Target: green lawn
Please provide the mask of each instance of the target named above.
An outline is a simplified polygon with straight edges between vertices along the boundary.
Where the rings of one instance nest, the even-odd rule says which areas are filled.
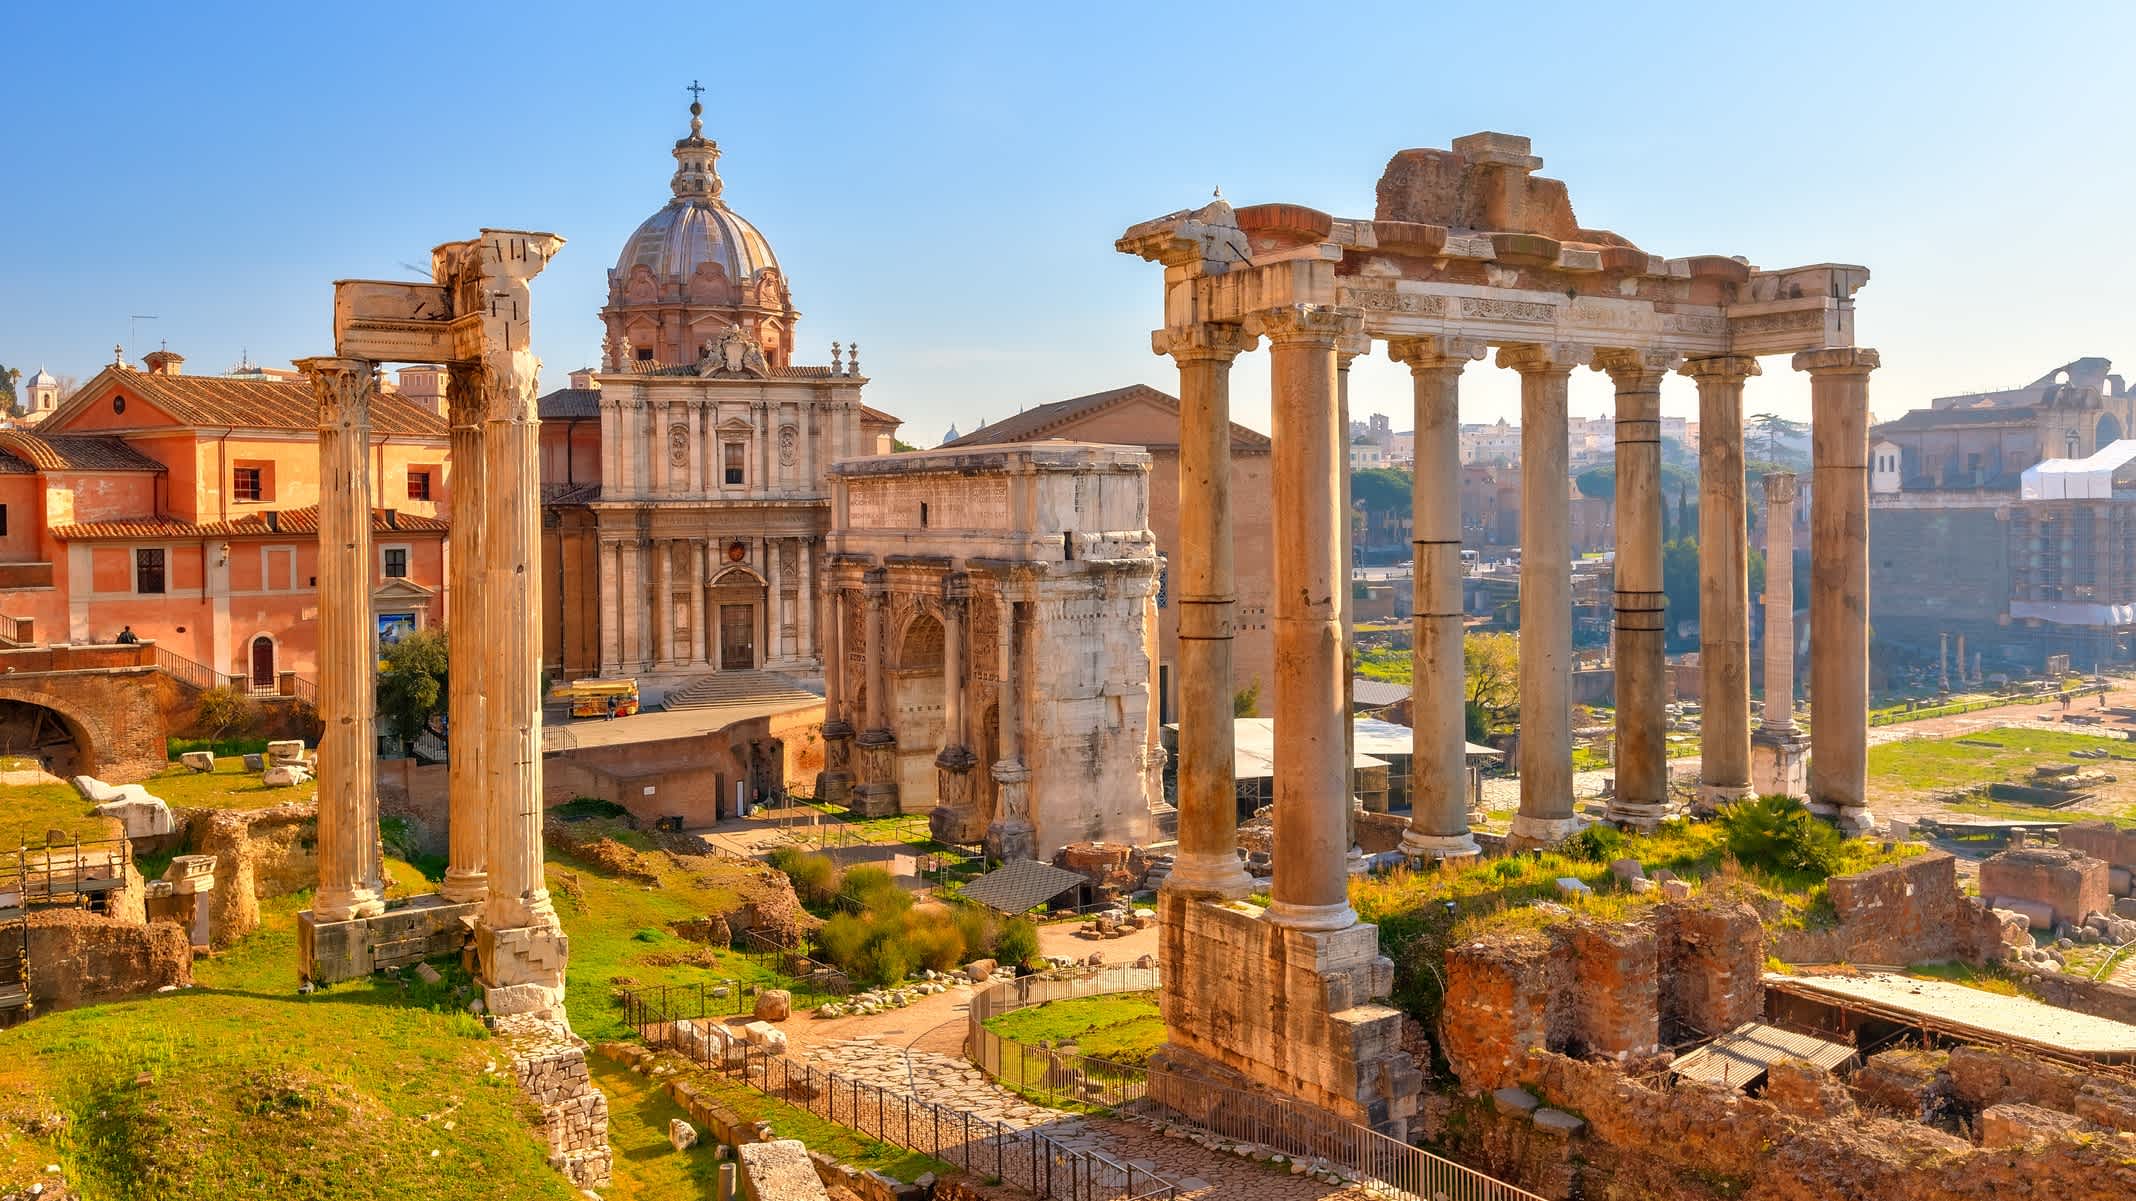
[[[259,773],[245,771],[240,757],[218,757],[213,773],[199,773],[175,764],[143,782],[148,791],[166,801],[172,808],[257,809],[294,801],[310,801],[317,793],[316,783],[282,787],[270,787],[260,782]]]
[[[2136,759],[2136,745],[2123,739],[2070,733],[2048,728],[2006,727],[1937,739],[1912,739],[1871,746],[1868,752],[1868,782],[1872,793],[1923,794],[1990,783],[2028,781],[2035,765],[2049,763],[2106,766],[2069,758],[2072,750],[2102,749],[2120,759]],[[2122,764],[2120,775],[2136,769]]]
[[[1024,1044],[1074,1042],[1076,1054],[1140,1065],[1164,1042],[1165,1035],[1156,992],[1102,995],[1058,1001],[1023,1008],[993,1017],[985,1023],[987,1030]]]
[[[69,783],[50,783],[30,786],[14,785],[0,786],[0,847],[12,849],[20,842],[41,843],[51,829],[86,838],[106,837],[118,833],[121,827],[115,819],[92,816],[91,805]]]

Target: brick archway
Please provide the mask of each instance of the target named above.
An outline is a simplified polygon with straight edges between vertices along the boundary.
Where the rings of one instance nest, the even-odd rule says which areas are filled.
[[[24,755],[44,761],[40,748],[51,741],[40,736],[23,746],[5,745],[12,735],[23,733],[21,719],[26,713],[41,713],[48,722],[66,734],[72,745],[72,757],[53,755],[48,768],[56,774],[67,776],[79,774],[96,775],[100,769],[105,747],[110,745],[109,731],[103,722],[44,690],[0,685],[0,740],[0,755]]]
[[[33,682],[0,680],[0,702],[13,702],[49,711],[73,737],[77,754],[74,774],[87,774],[115,783],[140,781],[167,763],[164,744],[165,723],[149,671],[66,675]]]

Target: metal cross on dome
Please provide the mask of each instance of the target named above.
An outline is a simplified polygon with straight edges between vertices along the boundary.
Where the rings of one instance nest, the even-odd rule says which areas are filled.
[[[693,102],[700,101],[704,89],[699,82],[694,79],[692,83],[685,89],[693,94]]]

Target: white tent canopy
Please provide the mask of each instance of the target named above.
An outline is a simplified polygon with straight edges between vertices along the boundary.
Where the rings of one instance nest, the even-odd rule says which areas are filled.
[[[2045,460],[2025,470],[2021,482],[2021,500],[2042,500],[2111,498],[2113,490],[2113,478],[2116,471],[2136,459],[2136,439],[2122,439],[2111,443],[2084,459],[2055,459]]]

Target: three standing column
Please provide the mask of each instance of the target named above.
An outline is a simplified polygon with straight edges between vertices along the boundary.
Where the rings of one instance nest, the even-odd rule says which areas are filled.
[[[355,358],[315,357],[294,364],[309,377],[319,404],[320,506],[318,590],[319,608],[320,736],[317,841],[320,881],[311,912],[317,922],[338,922],[379,915],[384,909],[375,777],[376,743],[374,725],[377,636],[371,608],[372,568],[371,492],[368,459],[371,405],[376,393],[376,364]]]
[[[1608,372],[1615,386],[1616,532],[1615,581],[1615,788],[1608,807],[1608,820],[1649,830],[1660,823],[1667,806],[1665,608],[1663,577],[1660,418],[1660,384],[1677,356],[1652,352],[1612,351],[1598,358],[1597,366]]]
[[[1361,328],[1361,319],[1337,309],[1299,304],[1257,314],[1256,326],[1271,344],[1275,560],[1275,721],[1277,748],[1274,771],[1275,861],[1268,920],[1298,930],[1341,930],[1357,923],[1347,895],[1351,765],[1345,752],[1343,612],[1348,600],[1348,572],[1341,560],[1341,456],[1347,453],[1348,431],[1338,428],[1336,353],[1340,338]]]
[[[1232,475],[1229,376],[1233,360],[1255,341],[1234,324],[1206,324],[1159,332],[1152,338],[1155,349],[1174,358],[1180,373],[1179,536],[1172,587],[1178,630],[1178,849],[1165,888],[1175,894],[1234,898],[1248,896],[1254,885],[1238,856],[1233,686],[1234,547],[1230,501]]]
[[[1812,810],[1834,819],[1844,831],[1863,832],[1874,826],[1866,797],[1866,750],[1868,687],[1868,375],[1880,364],[1877,351],[1864,348],[1840,348],[1798,353],[1792,365],[1811,376],[1813,482],[1811,502],[1810,695],[1812,721],[1808,789]]]
[[[1570,371],[1590,358],[1589,349],[1563,344],[1526,344],[1501,347],[1496,360],[1521,374],[1522,482],[1519,657],[1520,728],[1517,752],[1521,802],[1510,833],[1518,843],[1552,844],[1577,831],[1580,823],[1574,813],[1571,762],[1571,578],[1568,521],[1568,400]]]
[[[1750,737],[1748,559],[1743,442],[1743,381],[1760,373],[1755,357],[1728,355],[1689,360],[1681,370],[1697,382],[1700,417],[1700,497],[1699,518],[1701,718],[1700,803],[1708,808],[1737,801],[1750,793]]]
[[[1483,357],[1485,346],[1479,341],[1422,337],[1389,343],[1389,357],[1410,367],[1413,383],[1415,457],[1412,505],[1414,579],[1411,804],[1411,825],[1402,838],[1402,850],[1411,857],[1466,858],[1480,853],[1468,824],[1463,600],[1462,595],[1458,380],[1468,361]]]
[[[479,362],[452,364],[449,390],[453,504],[449,543],[451,562],[448,622],[448,867],[439,891],[453,902],[480,902],[485,898],[488,831],[482,662],[487,652],[485,607],[482,601],[486,565],[483,532],[486,502],[484,443],[489,391]],[[604,662],[610,657],[611,615],[602,613]],[[611,546],[602,544],[603,581],[608,580],[613,558]]]

